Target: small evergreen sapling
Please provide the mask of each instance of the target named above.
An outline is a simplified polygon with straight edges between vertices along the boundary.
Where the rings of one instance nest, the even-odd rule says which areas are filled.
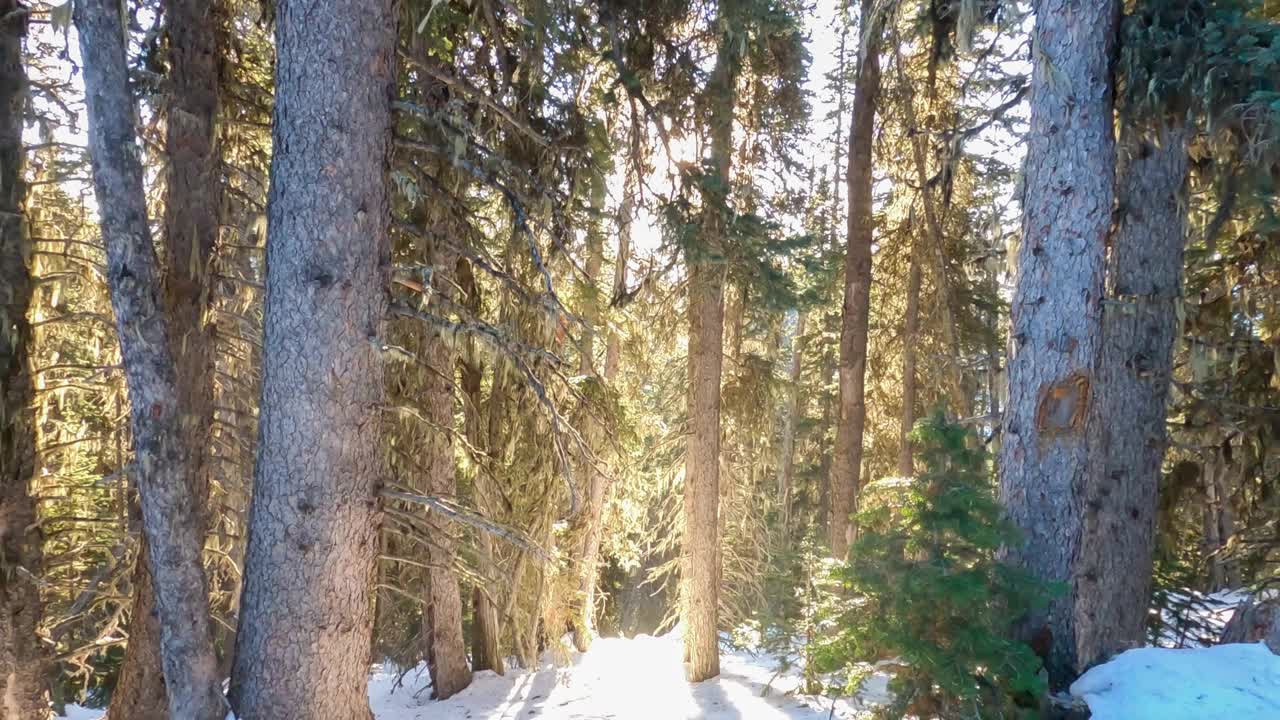
[[[860,535],[851,551],[849,565],[836,572],[846,599],[835,618],[835,628],[818,653],[825,672],[851,668],[856,664],[890,660],[897,670],[890,686],[898,700],[886,710],[893,717],[1016,718],[1046,692],[1040,660],[1026,644],[1010,639],[1010,623],[1025,611],[1047,599],[1048,590],[1029,575],[998,562],[999,548],[1019,541],[995,498],[982,451],[967,446],[966,431],[937,413],[917,424],[912,438],[925,471],[917,477],[884,485],[892,492],[873,493],[857,516]],[[857,684],[859,673],[849,672],[850,683]]]

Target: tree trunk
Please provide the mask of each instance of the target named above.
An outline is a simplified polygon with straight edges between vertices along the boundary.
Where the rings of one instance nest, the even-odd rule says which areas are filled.
[[[611,299],[615,300],[624,296],[627,291],[628,266],[631,250],[631,231],[635,209],[635,199],[638,181],[634,177],[634,173],[628,171],[624,184],[623,198],[619,209],[618,228],[618,242]],[[610,328],[606,342],[605,365],[604,371],[606,380],[612,381],[617,375],[621,359],[621,336],[615,328]]]
[[[165,4],[170,50],[170,93],[166,119],[166,149],[168,165],[163,233],[167,261],[163,297],[176,373],[178,412],[190,451],[187,480],[201,510],[208,499],[210,430],[213,416],[213,370],[215,357],[213,327],[204,317],[210,295],[208,272],[221,221],[220,158],[215,129],[219,105],[220,19],[217,15],[219,4],[192,0],[167,0]],[[136,597],[130,621],[129,642],[118,685],[128,692],[113,694],[112,703],[116,716],[157,717],[164,706],[147,701],[165,697],[159,668],[159,635],[153,597]],[[152,591],[146,562],[138,562],[134,569],[134,593]],[[149,556],[144,547],[138,557]]]
[[[846,557],[852,536],[851,514],[855,512],[860,480],[865,419],[865,379],[872,259],[873,226],[872,203],[874,123],[880,88],[880,22],[875,16],[875,0],[861,0],[863,43],[855,84],[850,126],[848,169],[846,178],[848,198],[847,240],[839,367],[839,399],[831,483],[832,506],[830,535],[831,555],[841,561]]]
[[[1225,574],[1220,552],[1223,546],[1223,541],[1219,519],[1219,511],[1221,500],[1219,492],[1220,477],[1224,469],[1221,458],[1216,447],[1208,451],[1209,457],[1203,465],[1203,481],[1205,500],[1203,517],[1204,535],[1204,555],[1208,573],[1208,592],[1216,592],[1223,589]]]
[[[345,3],[285,0],[276,3],[276,102],[273,121],[273,153],[268,207],[267,288],[259,452],[250,514],[241,615],[232,676],[232,702],[241,720],[370,720],[367,686],[371,655],[372,586],[381,512],[378,491],[386,475],[380,433],[384,388],[380,351],[387,301],[389,203],[385,175],[389,155],[397,22],[391,0]]]
[[[919,240],[913,237],[908,277],[907,302],[902,336],[903,352],[902,404],[899,435],[900,442],[897,472],[900,477],[910,477],[914,475],[913,458],[910,436],[914,426],[916,402],[916,351],[919,338],[919,299],[922,281],[922,274],[919,255]]]
[[[1107,304],[1103,310],[1103,340],[1092,431],[1093,465],[1086,490],[1075,623],[1079,669],[1088,668],[1127,648],[1143,646],[1151,589],[1158,487],[1167,443],[1166,406],[1172,373],[1174,342],[1179,335],[1176,304],[1181,301],[1186,222],[1187,135],[1183,128],[1168,128],[1148,138],[1127,129],[1120,149],[1117,188],[1121,210],[1106,268]]]
[[[933,190],[929,181],[926,152],[926,137],[921,129],[915,126],[915,118],[912,112],[911,123],[916,132],[911,141],[917,182],[921,188],[921,196],[929,239],[928,250],[933,272],[939,323],[945,347],[951,353],[944,372],[949,403],[959,417],[967,417],[970,413],[969,397],[964,388],[962,368],[962,350],[956,335],[955,321],[951,306],[950,284],[946,273],[945,250],[945,240],[942,223],[943,217],[934,199]],[[913,246],[913,262],[918,264],[924,259]]]
[[[462,630],[462,604],[458,582],[453,566],[456,551],[455,526],[438,512],[428,512],[425,522],[432,531],[433,546],[430,551],[423,625],[423,636],[434,698],[443,700],[466,688],[472,681]],[[435,331],[427,330],[422,343],[422,360],[435,371],[424,373],[420,389],[427,421],[435,428],[453,429],[455,410],[453,381],[456,356],[445,338]],[[456,496],[456,462],[452,435],[432,428],[424,441],[420,456],[429,494],[449,498]],[[457,262],[457,253],[439,243],[430,254],[432,292],[430,296],[439,313],[440,300],[453,302],[453,270]]]
[[[787,402],[784,411],[781,450],[778,475],[777,500],[780,511],[780,522],[783,547],[789,545],[790,535],[790,516],[792,489],[794,481],[796,428],[801,414],[801,405],[800,387],[803,357],[806,343],[806,314],[802,311],[798,313],[792,344],[792,355],[788,379]]]
[[[583,466],[586,479],[587,501],[585,511],[580,516],[582,524],[577,551],[577,599],[571,606],[575,611],[572,621],[574,646],[580,653],[588,650],[595,632],[594,614],[599,549],[601,541],[603,508],[608,488],[608,476],[588,460]],[[582,343],[579,371],[584,376],[594,375],[594,343],[603,319],[599,288],[603,261],[603,237],[598,221],[593,221],[586,234],[587,256],[585,267],[586,276],[593,285],[582,315],[583,321]],[[603,448],[602,430],[587,407],[581,430],[594,455]],[[592,203],[597,214],[604,211],[604,187],[602,177],[593,190]]]
[[[1020,622],[1020,635],[1052,638],[1047,665],[1052,687],[1066,686],[1079,671],[1072,603],[1081,586],[1077,560],[1081,531],[1081,497],[1089,467],[1088,421],[1101,345],[1104,252],[1112,216],[1115,162],[1111,65],[1116,44],[1117,2],[1080,4],[1057,0],[1036,0],[1035,53],[1030,100],[1031,112],[1023,205],[1023,227],[1011,313],[1009,360],[1009,393],[999,462],[1001,497],[1013,522],[1022,530],[1025,543],[1007,549],[1008,560],[1045,581],[1067,583],[1072,590]]]
[[[0,311],[0,533],[0,690],[0,720],[41,720],[50,716],[45,678],[46,659],[36,633],[43,611],[36,578],[42,573],[42,537],[29,485],[36,474],[36,428],[33,413],[34,395],[29,356],[33,333],[27,317],[35,288],[30,271],[25,222],[26,185],[23,179],[25,150],[22,139],[27,86],[22,53],[28,15],[15,0],[0,0],[0,89]]]
[[[142,172],[134,124],[134,110],[129,89],[120,4],[107,0],[77,0],[74,17],[80,37],[89,124],[89,144],[107,262],[107,273],[131,407],[131,423],[135,447],[134,471],[136,475],[160,630],[161,657],[171,718],[222,720],[226,710],[210,633],[206,582],[202,562],[204,531],[201,498],[194,493],[190,479],[192,437],[186,429],[167,323],[160,303],[159,280],[146,211]]]
[[[473,591],[472,671],[491,670],[501,675],[505,672],[504,663],[500,648],[501,629],[496,603],[489,593],[497,581],[497,569],[494,563],[493,538],[487,533],[480,532],[477,537],[481,576],[491,581],[486,588],[477,586]],[[466,401],[464,405],[464,433],[470,445],[487,453],[487,438],[481,413],[483,366],[476,360],[477,354],[473,346],[464,356],[460,369],[461,390]],[[478,318],[482,305],[480,291],[469,261],[461,260],[457,263],[457,279],[463,305]],[[477,468],[473,479],[476,507],[483,514],[488,516],[494,503],[491,498],[490,480],[484,468]],[[468,338],[465,342],[474,344],[474,340]]]
[[[112,694],[108,717],[125,717],[140,720],[165,720],[167,716],[167,698],[160,652],[160,629],[156,611],[154,590],[150,573],[146,568],[150,562],[148,546],[144,539],[139,542],[139,550],[133,573],[133,596],[129,629],[129,641],[117,684]]]
[[[710,106],[711,164],[719,179],[714,188],[704,189],[701,246],[690,251],[688,259],[688,365],[689,373],[688,414],[690,427],[684,486],[684,600],[682,604],[687,679],[695,683],[719,675],[718,614],[721,574],[719,502],[720,488],[719,462],[721,438],[720,399],[723,358],[726,219],[728,211],[736,88],[740,65],[736,49],[742,40],[725,27],[720,38],[716,62],[705,93]],[[732,14],[733,9],[721,6],[721,17]]]

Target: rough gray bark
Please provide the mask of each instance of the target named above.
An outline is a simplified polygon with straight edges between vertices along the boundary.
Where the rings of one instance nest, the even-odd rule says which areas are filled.
[[[686,676],[694,683],[719,675],[718,614],[721,574],[719,503],[721,426],[720,415],[724,333],[724,297],[725,269],[723,263],[728,195],[731,179],[736,80],[741,68],[735,51],[740,39],[724,28],[720,39],[716,62],[705,92],[710,109],[711,166],[720,178],[715,190],[705,191],[700,248],[690,249],[688,261],[688,415],[690,428],[684,484],[684,536],[683,621]],[[720,12],[731,17],[734,9],[721,6]]]
[[[871,278],[873,233],[872,202],[874,123],[881,83],[880,60],[881,34],[873,0],[860,0],[863,38],[851,112],[848,165],[846,179],[848,197],[847,242],[838,370],[839,394],[835,444],[831,475],[831,513],[829,533],[832,556],[841,560],[846,557],[853,530],[850,516],[857,510],[856,498],[859,489],[865,419],[865,378]]]
[[[0,569],[0,696],[0,720],[40,720],[50,716],[44,673],[47,661],[36,633],[43,611],[36,579],[42,571],[42,538],[29,485],[36,472],[36,431],[33,410],[34,396],[29,357],[32,331],[27,317],[35,289],[30,270],[25,212],[26,188],[23,176],[25,150],[22,137],[26,82],[22,53],[28,15],[15,0],[0,0],[0,109]]]
[[[268,219],[264,360],[259,449],[250,516],[240,620],[232,678],[232,703],[241,720],[369,720],[367,681],[371,657],[372,587],[381,511],[377,493],[386,473],[380,436],[384,388],[380,347],[387,304],[389,207],[385,173],[390,146],[396,31],[392,0],[353,3],[283,0],[276,3],[276,97]]]
[[[1037,0],[1030,100],[1031,113],[1025,173],[1022,232],[1011,312],[1009,359],[1009,391],[999,463],[1001,498],[1012,520],[1021,530],[1026,542],[1007,549],[1007,560],[1046,581],[1069,583],[1072,590],[1020,622],[1020,634],[1049,642],[1047,665],[1052,686],[1066,685],[1078,673],[1073,606],[1080,587],[1077,561],[1082,525],[1082,495],[1089,467],[1088,422],[1101,346],[1104,255],[1112,215],[1115,159],[1111,65],[1116,44],[1118,2],[1077,3],[1060,0]]]
[[[1183,128],[1169,128],[1148,137],[1127,128],[1120,147],[1117,187],[1119,213],[1106,266],[1107,303],[1103,310],[1103,339],[1092,422],[1094,463],[1086,490],[1075,613],[1078,666],[1083,670],[1123,650],[1143,645],[1150,597],[1159,480],[1167,443],[1166,406],[1171,378],[1175,339],[1179,336],[1176,305],[1181,301],[1186,222],[1187,134]]]
[[[108,717],[126,717],[141,720],[165,720],[167,713],[167,698],[160,649],[160,631],[151,576],[148,566],[150,562],[150,553],[144,538],[141,542],[133,573],[133,594],[129,630],[129,641],[117,684],[112,694]]]
[[[220,3],[197,0],[165,0],[170,69],[166,130],[167,176],[162,238],[165,247],[164,306],[176,370],[178,412],[189,450],[187,479],[201,511],[207,500],[210,430],[213,414],[213,328],[203,317],[209,301],[208,271],[221,220],[220,161],[215,132],[219,103],[220,19],[216,16]],[[137,562],[134,571],[134,611],[130,619],[129,642],[112,703],[113,715],[143,718],[162,716],[165,691],[160,668],[159,632],[146,562]],[[140,560],[150,555],[144,548]]]
[[[210,633],[206,582],[202,562],[204,531],[201,503],[189,484],[190,437],[184,429],[169,331],[161,305],[157,265],[146,213],[142,171],[134,123],[134,109],[129,89],[120,4],[109,0],[76,0],[74,17],[80,40],[89,124],[89,145],[107,263],[107,275],[128,389],[136,476],[160,630],[161,659],[171,719],[222,720],[226,710]]]
[[[462,602],[457,577],[453,570],[456,551],[456,527],[440,513],[427,513],[425,522],[432,532],[423,623],[424,648],[432,681],[432,695],[438,699],[445,699],[466,688],[473,679],[462,631]],[[456,358],[447,340],[435,331],[426,329],[422,344],[422,360],[433,370],[423,374],[420,390],[427,421],[435,428],[453,428],[455,405],[452,379]],[[431,430],[420,446],[420,459],[429,494],[446,498],[455,496],[457,489],[457,467],[452,434]],[[431,297],[438,307],[440,300],[453,302],[453,270],[457,262],[457,253],[440,244],[432,244],[428,262],[433,269]]]

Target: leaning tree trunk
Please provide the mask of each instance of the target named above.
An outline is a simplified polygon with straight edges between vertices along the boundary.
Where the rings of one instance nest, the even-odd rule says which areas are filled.
[[[851,514],[855,512],[860,479],[865,419],[865,376],[868,337],[873,233],[872,203],[874,123],[881,81],[879,54],[881,41],[875,0],[861,0],[861,11],[863,40],[851,114],[848,165],[846,179],[848,196],[847,241],[839,365],[839,395],[834,454],[831,475],[830,545],[833,558],[844,560],[852,537]]]
[[[718,616],[721,574],[719,503],[720,420],[725,272],[723,261],[729,198],[736,82],[740,66],[736,48],[741,39],[724,30],[706,93],[710,106],[711,163],[720,181],[704,191],[701,246],[688,250],[688,368],[689,372],[688,413],[690,429],[684,485],[684,543],[683,614],[686,675],[694,683],[719,675]]]
[[[169,331],[161,304],[158,271],[147,215],[125,51],[121,6],[110,0],[76,0],[75,21],[80,38],[89,125],[89,145],[107,263],[107,275],[129,395],[135,455],[133,470],[137,482],[160,632],[161,658],[171,719],[222,720],[226,710],[210,631],[206,582],[201,558],[205,534],[200,500],[189,483],[192,436],[185,430]]]
[[[216,121],[219,104],[220,19],[216,16],[219,4],[192,0],[169,0],[165,3],[170,65],[170,92],[166,118],[167,190],[163,223],[166,268],[163,296],[176,372],[178,412],[188,436],[186,446],[190,451],[187,480],[201,510],[207,502],[210,431],[213,413],[213,328],[204,318],[210,292],[207,280],[210,262],[220,227],[220,157],[216,141]],[[111,715],[142,719],[163,717],[165,692],[160,667],[159,631],[144,547],[134,568],[134,602],[125,657],[111,707]]]
[[[1031,112],[1023,205],[1023,227],[1011,313],[1008,405],[1004,418],[999,466],[1001,496],[1011,519],[1021,530],[1026,542],[1007,549],[1008,560],[1045,581],[1068,583],[1070,591],[1020,622],[1020,634],[1050,642],[1047,663],[1051,685],[1061,687],[1079,672],[1073,602],[1082,587],[1077,557],[1082,529],[1082,496],[1089,467],[1088,419],[1098,380],[1095,376],[1101,348],[1104,254],[1112,216],[1115,164],[1111,64],[1116,43],[1118,4],[1111,1],[1081,4],[1058,0],[1037,0],[1033,42],[1035,57],[1030,98]]]
[[[36,454],[33,384],[28,361],[33,332],[27,317],[34,289],[26,243],[23,125],[27,80],[22,55],[28,15],[15,0],[0,0],[0,247],[0,569],[0,696],[0,720],[40,720],[50,716],[45,681],[46,660],[36,633],[43,612],[36,578],[42,572],[42,538],[29,485],[35,476]]]
[[[1171,379],[1175,339],[1179,334],[1177,305],[1181,300],[1186,224],[1187,130],[1174,126],[1149,136],[1127,128],[1120,148],[1117,188],[1120,211],[1106,268],[1107,303],[1103,310],[1103,344],[1097,378],[1099,391],[1093,409],[1091,451],[1095,455],[1084,497],[1087,510],[1083,519],[1075,613],[1077,665],[1083,670],[1123,650],[1143,645],[1151,588],[1158,488],[1166,446],[1166,405]]]
[[[370,720],[367,685],[371,655],[372,587],[381,513],[378,490],[386,475],[380,433],[384,393],[380,347],[387,304],[389,203],[385,177],[390,141],[397,20],[390,0],[347,3],[283,0],[276,3],[276,97],[268,220],[264,361],[259,450],[250,516],[240,620],[232,678],[232,703],[241,720]]]

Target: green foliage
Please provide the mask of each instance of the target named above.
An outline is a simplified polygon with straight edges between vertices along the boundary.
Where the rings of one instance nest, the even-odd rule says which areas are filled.
[[[892,683],[898,702],[887,710],[899,717],[909,712],[918,716],[999,718],[1018,717],[1024,704],[1046,692],[1040,661],[1028,646],[1008,638],[1009,621],[1048,598],[1048,590],[1030,576],[997,561],[998,549],[1019,540],[994,497],[982,452],[968,447],[965,428],[948,423],[940,412],[917,424],[913,437],[925,472],[913,479],[886,482],[885,499],[861,510],[857,518],[861,534],[850,553],[850,564],[836,573],[847,599],[836,619],[836,630],[821,648],[816,659],[824,672],[853,668],[854,664],[893,659],[899,668]]]

